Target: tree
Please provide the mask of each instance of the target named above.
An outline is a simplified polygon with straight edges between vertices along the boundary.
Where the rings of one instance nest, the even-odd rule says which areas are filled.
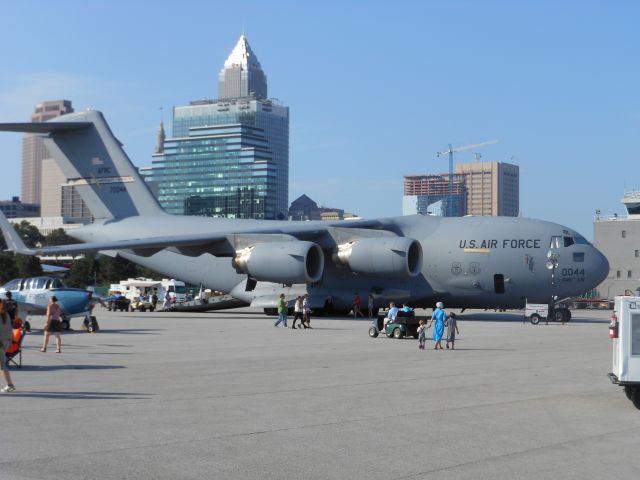
[[[42,244],[44,237],[36,227],[24,220],[18,224],[13,224],[16,231],[20,236],[23,240],[26,246],[32,248],[38,244]]]
[[[94,285],[94,261],[95,259],[93,255],[86,255],[85,257],[74,261],[66,279],[66,284],[71,287],[81,288],[85,288],[89,285]]]
[[[5,253],[0,253],[0,282],[3,284],[11,280],[20,276],[18,269],[16,265],[16,257],[11,253]]]
[[[39,258],[35,256],[28,256],[18,255],[15,261],[18,272],[18,276],[23,277],[30,277],[39,276],[43,273]]]
[[[137,276],[137,269],[135,264],[121,257],[110,257],[103,255],[98,259],[98,267],[100,282],[102,284],[116,283],[123,279],[134,278]]]
[[[70,236],[66,233],[64,229],[60,228],[53,230],[47,235],[43,239],[42,244],[45,246],[53,246],[79,243],[78,240]]]

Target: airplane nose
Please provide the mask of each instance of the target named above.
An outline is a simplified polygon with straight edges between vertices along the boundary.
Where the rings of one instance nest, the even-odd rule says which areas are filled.
[[[609,263],[607,259],[599,250],[594,247],[593,249],[594,251],[592,256],[593,260],[592,271],[592,275],[594,278],[594,287],[600,284],[604,280],[606,279],[609,274],[610,268]]]

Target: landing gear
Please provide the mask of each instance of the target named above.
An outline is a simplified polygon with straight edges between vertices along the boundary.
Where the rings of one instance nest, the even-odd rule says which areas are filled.
[[[70,329],[70,317],[66,315],[62,315],[61,318],[61,325],[62,329],[66,331]]]

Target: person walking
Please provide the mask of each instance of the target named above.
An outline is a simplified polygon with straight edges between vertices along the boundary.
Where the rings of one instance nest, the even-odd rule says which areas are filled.
[[[168,290],[167,290],[164,296],[162,308],[164,312],[170,309],[171,303],[171,296]]]
[[[374,295],[370,294],[368,296],[368,315],[371,320],[373,318],[374,300],[373,296]]]
[[[356,319],[358,314],[362,317],[364,317],[363,313],[362,313],[360,308],[361,306],[361,298],[358,292],[354,293],[353,306],[352,308],[353,310],[354,319]]]
[[[14,392],[16,389],[12,381],[11,375],[5,360],[5,354],[8,348],[11,346],[13,338],[13,326],[5,307],[5,303],[0,299],[0,369],[6,384],[7,385],[0,390],[0,392],[5,393]]]
[[[61,315],[61,309],[57,302],[57,296],[51,295],[49,303],[46,313],[46,321],[44,329],[44,338],[43,345],[40,352],[46,352],[50,335],[53,334],[56,339],[56,353],[61,353],[61,341],[60,332],[62,331],[62,327],[60,319]]]
[[[302,298],[301,296],[297,296],[295,300],[294,307],[294,317],[292,327],[292,329],[296,329],[296,322],[299,318],[300,322],[300,327],[302,327],[304,323],[303,320],[303,303]]]
[[[278,314],[278,320],[273,324],[276,328],[281,322],[286,329],[287,327],[287,310],[288,308],[284,293],[281,293],[278,300],[277,304]]]
[[[438,349],[442,350],[441,342],[444,331],[444,326],[446,315],[443,304],[442,302],[437,302],[436,309],[433,314],[429,326],[430,327],[435,323],[433,330],[433,339],[435,343],[434,349],[438,350]]]
[[[425,321],[424,319],[420,319],[418,328],[417,329],[418,336],[419,342],[419,349],[425,350],[426,336],[426,332],[427,326],[425,325]]]
[[[303,325],[305,329],[309,328],[313,328],[310,325],[310,320],[311,310],[309,302],[309,294],[305,293],[302,303],[303,311],[303,318],[302,325]]]
[[[446,348],[455,349],[455,342],[456,334],[459,334],[459,330],[457,326],[457,321],[455,313],[451,313],[446,321],[447,327],[447,331]],[[451,343],[451,347],[449,346]]]

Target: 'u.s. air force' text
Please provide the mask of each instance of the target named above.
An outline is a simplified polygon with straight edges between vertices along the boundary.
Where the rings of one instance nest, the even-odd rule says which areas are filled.
[[[493,249],[497,248],[526,249],[536,249],[541,248],[541,239],[488,239],[484,240],[468,239],[461,239],[458,247],[462,249],[467,248],[484,248]]]

